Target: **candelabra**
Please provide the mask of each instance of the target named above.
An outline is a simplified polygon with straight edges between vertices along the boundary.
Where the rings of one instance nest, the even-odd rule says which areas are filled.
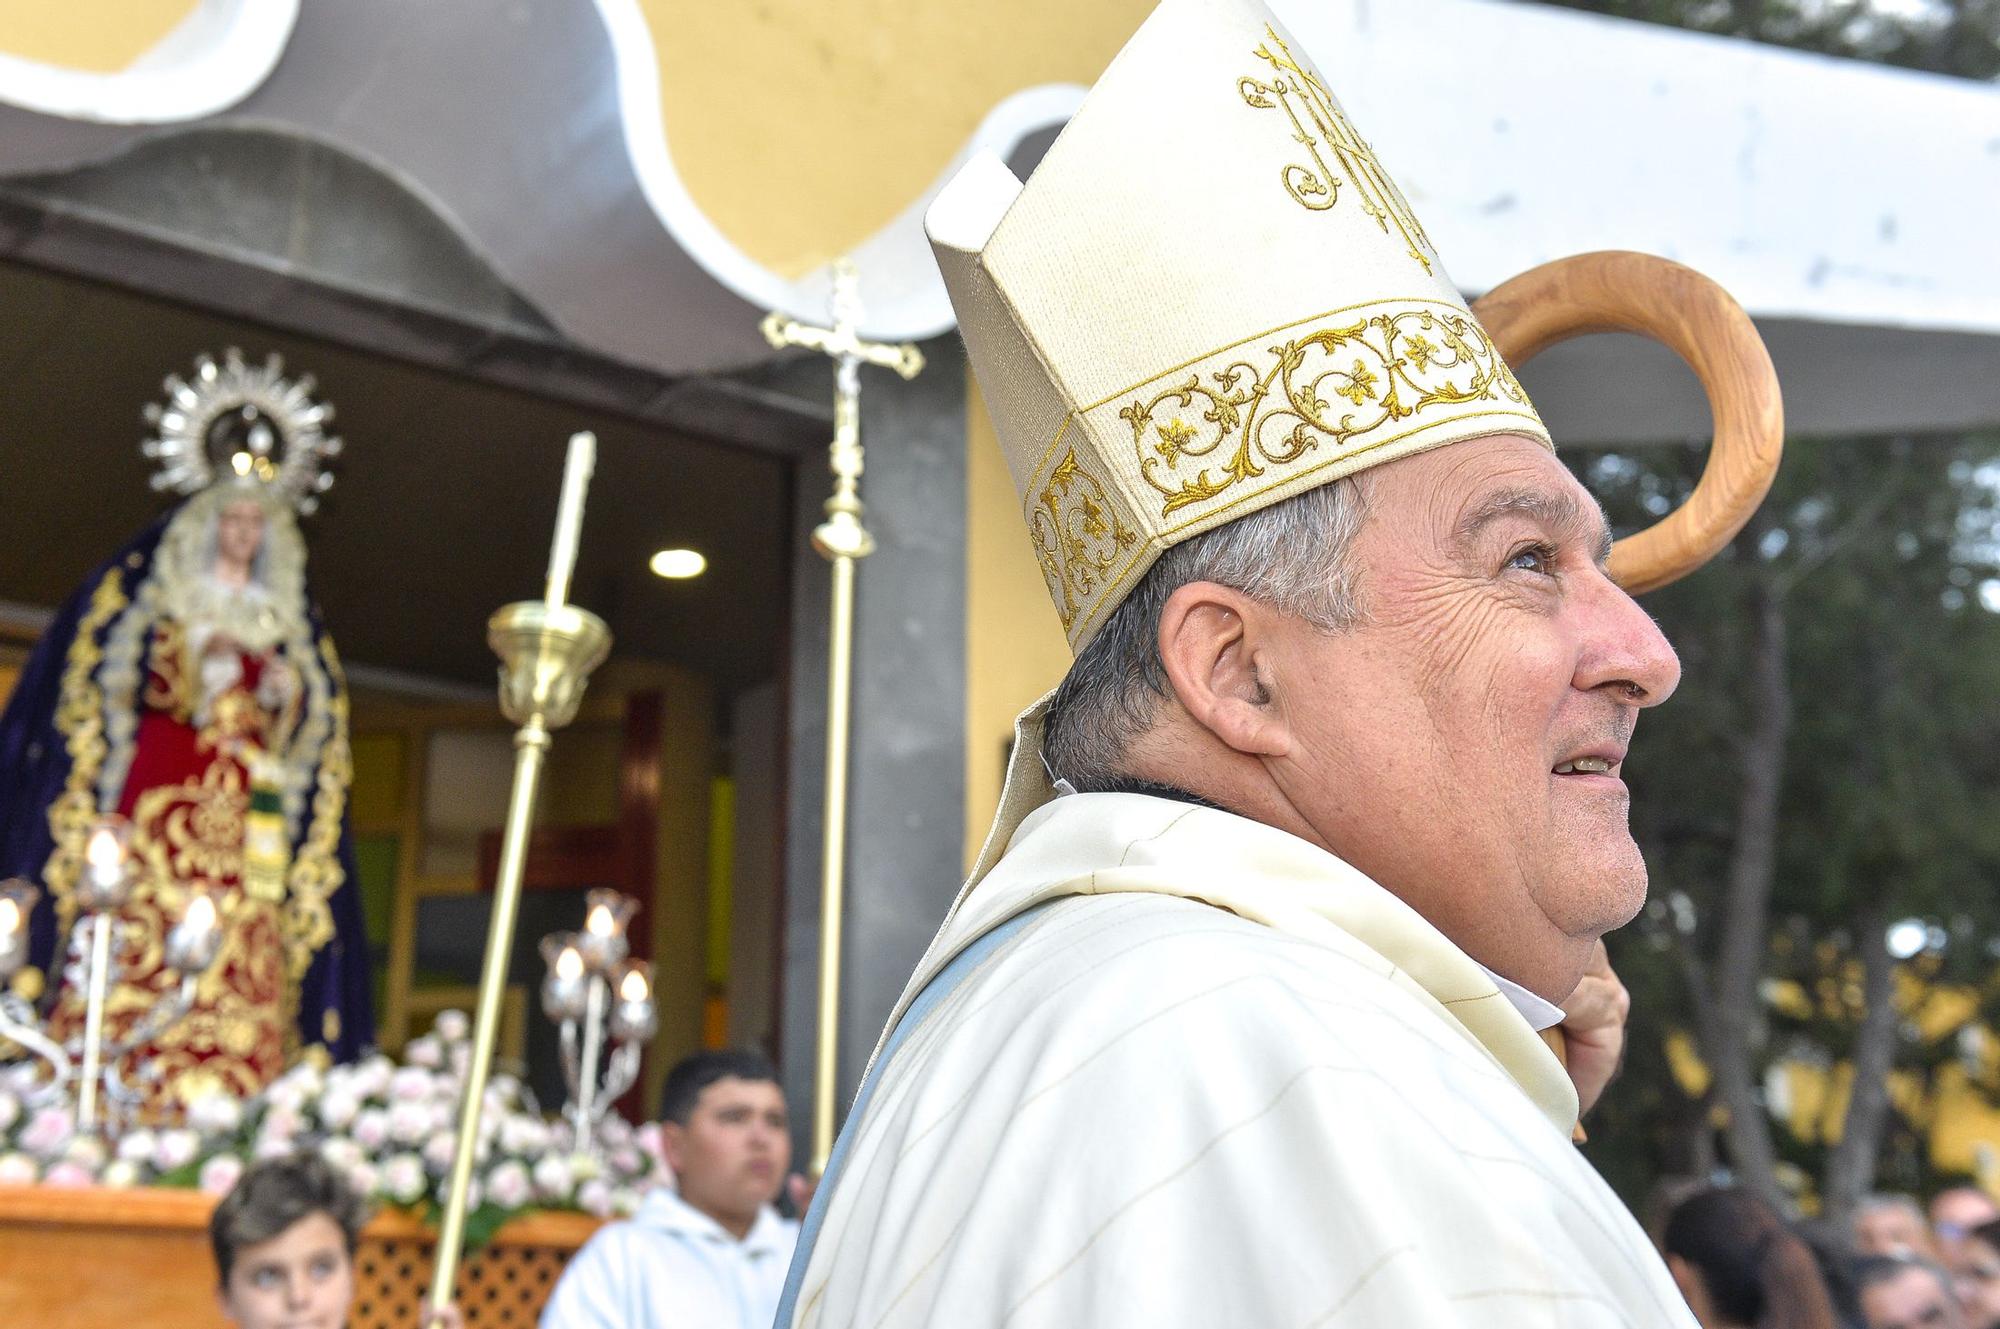
[[[38,1103],[73,1094],[77,1129],[86,1132],[116,1126],[111,1113],[126,1114],[144,1099],[144,1081],[159,1074],[155,1066],[140,1067],[137,1084],[128,1084],[120,1068],[126,1056],[153,1041],[188,1013],[195,1002],[199,978],[214,960],[223,939],[214,901],[206,893],[194,892],[182,917],[169,932],[164,949],[164,962],[180,979],[175,989],[162,995],[115,1040],[107,1036],[104,1013],[115,961],[111,939],[116,915],[129,898],[135,881],[129,853],[130,825],[121,817],[105,816],[91,830],[75,894],[80,912],[75,928],[84,958],[85,1022],[82,1032],[59,1042],[44,1029],[32,1003],[10,990],[0,995],[0,1034],[48,1064],[50,1077],[30,1095]],[[41,892],[29,882],[15,879],[0,884],[0,984],[9,980],[27,958],[27,923]]]
[[[627,958],[626,929],[637,903],[613,890],[597,888],[587,895],[585,927],[579,932],[557,932],[544,937],[539,948],[549,968],[540,993],[545,1014],[560,1027],[562,1065],[568,1096],[563,1113],[571,1123],[575,1149],[593,1151],[598,1126],[609,1106],[636,1082],[642,1047],[657,1029],[650,963]],[[606,1032],[615,1046],[607,1059],[603,1055]]]

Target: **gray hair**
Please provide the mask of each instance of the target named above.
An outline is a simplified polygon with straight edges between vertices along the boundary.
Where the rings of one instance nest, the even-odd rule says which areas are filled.
[[[1365,516],[1365,495],[1356,476],[1316,487],[1172,546],[1162,554],[1073,663],[1052,699],[1044,724],[1044,757],[1052,773],[1084,792],[1108,789],[1130,774],[1124,769],[1131,744],[1145,733],[1169,687],[1158,645],[1160,619],[1169,598],[1183,585],[1204,581],[1222,584],[1329,633],[1349,629],[1363,618],[1350,548]]]

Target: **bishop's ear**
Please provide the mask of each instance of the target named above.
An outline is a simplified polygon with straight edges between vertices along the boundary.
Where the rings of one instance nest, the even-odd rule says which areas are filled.
[[[1278,757],[1289,751],[1289,733],[1282,708],[1273,704],[1269,675],[1269,635],[1275,623],[1270,609],[1239,591],[1213,582],[1192,582],[1178,588],[1163,607],[1159,628],[1159,650],[1170,688],[1187,715],[1230,748],[1249,756]]]

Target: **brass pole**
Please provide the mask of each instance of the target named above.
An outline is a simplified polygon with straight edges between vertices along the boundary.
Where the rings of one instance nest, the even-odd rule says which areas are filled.
[[[516,761],[481,978],[470,1063],[460,1114],[449,1189],[429,1298],[430,1306],[440,1311],[450,1304],[462,1246],[472,1172],[476,1163],[480,1119],[507,978],[525,858],[541,773],[553,731],[573,720],[589,674],[608,652],[611,634],[599,618],[572,606],[531,600],[503,607],[489,623],[489,640],[501,658],[501,706],[508,719],[518,724]]]
[[[459,1121],[446,1210],[439,1238],[430,1301],[439,1310],[450,1304],[463,1237],[470,1180],[476,1156],[484,1086],[489,1079],[491,1058],[508,973],[526,849],[541,772],[552,739],[537,717],[517,733],[515,767],[476,1009],[471,1061]]]
[[[846,555],[832,556],[832,590],[828,682],[828,714],[823,841],[818,1033],[813,1115],[813,1177],[823,1176],[834,1138],[841,952],[844,908],[844,872],[852,658],[852,635],[856,558]]]

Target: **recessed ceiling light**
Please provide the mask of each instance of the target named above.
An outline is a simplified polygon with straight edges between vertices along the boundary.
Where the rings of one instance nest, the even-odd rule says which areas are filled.
[[[660,550],[648,561],[651,571],[662,578],[680,580],[698,577],[705,571],[707,564],[705,556],[693,549],[678,548]]]

